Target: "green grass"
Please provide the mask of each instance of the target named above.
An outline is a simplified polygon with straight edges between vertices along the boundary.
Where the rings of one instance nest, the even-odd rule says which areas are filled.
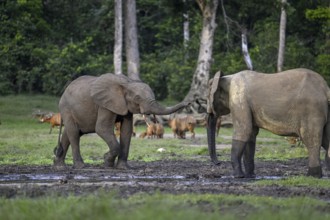
[[[295,187],[312,187],[319,188],[330,189],[330,183],[329,179],[319,179],[311,177],[303,176],[292,176],[294,177],[289,177],[275,181],[273,180],[262,180],[252,183],[255,185],[274,185],[290,187],[294,186]]]
[[[158,193],[152,195],[142,194],[137,194],[126,199],[118,198],[114,193],[105,193],[101,191],[94,195],[83,196],[55,197],[43,197],[35,199],[22,198],[10,199],[0,199],[0,218],[9,220],[12,219],[40,219],[40,215],[44,219],[105,219],[109,218],[114,219],[186,219],[192,220],[197,219],[236,219],[240,218],[249,219],[297,219],[301,220],[318,219],[326,219],[330,217],[330,213],[326,211],[330,208],[328,203],[304,197],[290,198],[278,198],[255,196],[243,196],[203,194],[187,194],[177,195]]]
[[[151,194],[137,194],[126,199],[120,198],[112,193],[98,192],[92,195],[60,197],[19,198],[11,199],[0,198],[0,219],[40,219],[40,215],[44,219],[109,219],[127,219],[131,218],[138,219],[233,219],[241,218],[250,219],[325,219],[330,218],[328,202],[303,197],[291,198],[277,198],[257,196],[248,196],[197,194],[170,195],[161,193]],[[57,145],[58,130],[54,129],[53,134],[49,134],[49,124],[40,124],[31,114],[36,110],[57,112],[57,103],[59,98],[39,95],[35,96],[21,96],[0,97],[0,119],[2,123],[0,127],[0,165],[51,165],[53,158],[53,148]],[[132,138],[129,160],[148,161],[162,160],[191,159],[209,161],[206,137],[191,140],[189,135],[185,141],[172,138],[157,140]],[[265,131],[261,130],[258,137],[256,156],[259,160],[286,160],[294,158],[307,157],[306,148],[298,147],[292,149],[285,139]],[[94,134],[81,137],[81,152],[86,163],[95,164],[103,164],[103,154],[109,150],[104,141]],[[330,189],[329,179],[317,179],[304,177],[290,177],[279,180],[261,180],[249,184],[291,186],[298,187],[303,186]],[[232,128],[221,128],[220,135],[217,139],[218,144],[231,144]],[[222,160],[230,160],[230,148],[223,150],[218,150]],[[206,134],[205,128],[199,126],[196,130],[196,134]],[[65,162],[72,164],[71,150]],[[139,126],[136,131],[139,133],[145,130],[145,126]],[[161,153],[156,150],[163,147],[166,151]],[[170,128],[166,128],[166,133],[171,134]]]

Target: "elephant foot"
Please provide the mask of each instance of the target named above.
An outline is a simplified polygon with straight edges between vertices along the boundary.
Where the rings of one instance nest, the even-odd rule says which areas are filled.
[[[61,157],[63,155],[64,151],[62,146],[56,146],[53,151],[54,155],[58,157]]]
[[[252,166],[248,164],[245,164],[245,178],[255,178],[256,176],[256,174],[254,172],[254,165]]]
[[[221,162],[220,161],[216,159],[212,159],[212,161],[213,165],[218,166],[222,165],[221,164]]]
[[[85,167],[85,163],[82,161],[74,161],[74,163],[73,167],[76,169],[81,169]]]
[[[115,167],[114,162],[112,162],[105,160],[104,163],[104,167],[108,168],[111,167]]]
[[[119,169],[126,170],[131,169],[133,168],[129,166],[127,162],[128,161],[122,161],[118,160],[116,168]]]
[[[233,173],[233,177],[236,178],[245,178],[245,175],[244,174],[240,174],[239,172],[239,174]]]
[[[244,176],[244,178],[249,178],[253,179],[257,177],[256,176],[255,173],[246,173]]]
[[[245,174],[241,171],[243,170],[234,170],[233,174],[234,178],[244,178],[245,176]]]
[[[64,161],[64,160],[61,159],[56,157],[55,159],[54,157],[53,164],[55,167],[65,167],[66,165]]]
[[[244,178],[245,176],[244,171],[243,173],[242,168],[240,164],[241,163],[237,163],[233,162],[232,161],[233,173],[234,178]]]
[[[104,154],[104,166],[107,167],[114,167],[115,165],[115,159],[116,157],[111,155],[111,154],[112,153],[108,152]]]
[[[307,176],[311,176],[317,178],[322,178],[322,170],[321,166],[316,166],[318,167],[309,167],[308,170]]]

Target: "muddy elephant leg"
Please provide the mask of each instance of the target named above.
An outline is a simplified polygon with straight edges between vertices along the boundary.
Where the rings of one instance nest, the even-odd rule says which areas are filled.
[[[85,165],[85,164],[81,156],[80,147],[80,140],[81,134],[80,136],[79,131],[76,131],[75,135],[72,138],[75,140],[70,141],[72,149],[73,163],[74,168],[78,168],[79,169],[84,167]]]
[[[81,138],[80,132],[76,124],[72,121],[68,122],[66,122],[65,127],[68,138],[72,149],[73,164],[74,168],[78,168],[79,169],[84,167],[85,165],[83,160],[81,156],[80,149],[80,136]]]
[[[251,137],[248,142],[243,154],[243,159],[245,170],[245,177],[248,178],[253,178],[256,176],[254,171],[255,167],[254,161],[256,144],[256,137],[259,131],[259,130],[256,126],[253,130]]]
[[[61,167],[61,166],[65,166],[65,158],[70,144],[66,131],[66,129],[65,128],[61,137],[60,146],[55,147],[54,152],[55,156],[54,161],[54,166]]]
[[[74,168],[80,168],[84,167],[84,163],[80,153],[80,148],[79,144],[80,138],[79,130],[73,121],[69,120],[65,122],[65,130],[63,133],[62,139],[61,143],[62,143],[63,154],[60,158],[56,158],[55,160],[60,162],[55,162],[60,164],[63,160],[64,163],[64,160],[66,153],[68,149],[68,142],[70,143],[72,150],[73,162]],[[58,154],[60,154],[59,148],[57,151]]]
[[[321,178],[322,176],[322,169],[320,163],[320,147],[308,147],[309,162],[308,173],[307,171],[307,176],[312,176],[317,178]]]
[[[133,116],[130,112],[127,116],[125,116],[122,122],[120,134],[120,148],[117,165],[117,168],[124,169],[130,168],[127,163],[129,152],[130,145],[132,133],[133,133]]]
[[[243,141],[236,140],[232,140],[231,159],[231,161],[233,169],[233,176],[236,178],[242,178],[245,176],[242,170],[242,163],[241,165],[242,157],[243,153],[247,145],[247,142]]]
[[[233,132],[233,137],[231,153],[231,160],[234,172],[233,174],[235,178],[242,178],[245,176],[242,170],[242,166],[241,163],[243,154],[253,133],[252,118],[250,110],[247,108],[242,108],[244,109],[237,108],[239,109],[233,109],[232,113],[234,133]],[[251,148],[251,152],[249,149],[247,154],[248,154],[254,151]],[[248,163],[250,159],[251,160],[249,157]],[[243,107],[245,106],[244,104]]]
[[[101,107],[99,107],[98,114],[98,116],[95,129],[96,133],[106,142],[109,148],[109,152],[108,152],[104,154],[104,158],[105,166],[108,167],[114,167],[115,163],[115,160],[118,156],[120,151],[120,146],[118,142],[114,133],[114,127],[117,115],[114,113],[108,110]]]
[[[323,149],[324,147],[325,153],[325,164],[328,170],[330,171],[330,151],[329,146],[330,142],[329,137],[330,139],[330,122],[328,122],[325,127],[323,132],[322,145]]]
[[[320,153],[321,143],[322,131],[317,132],[315,128],[313,131],[309,130],[308,130],[301,132],[301,138],[303,142],[307,148],[308,152],[308,169],[307,176],[312,176],[317,178],[321,178],[322,176],[322,169],[320,163]]]

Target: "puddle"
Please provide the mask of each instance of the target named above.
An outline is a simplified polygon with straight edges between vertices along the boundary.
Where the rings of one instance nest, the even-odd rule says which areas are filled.
[[[197,182],[205,184],[209,183],[213,184],[221,182],[231,182],[235,181],[240,182],[247,182],[255,180],[279,180],[285,178],[280,176],[258,176],[255,178],[248,179],[250,178],[235,179],[233,176],[223,176],[219,178],[205,178],[201,176],[196,177],[177,175],[168,175],[170,176],[158,175],[143,176],[135,175],[107,175],[73,174],[7,174],[3,175],[0,175],[0,183],[17,183],[40,182],[57,182],[62,180],[66,180],[70,181],[74,180],[78,182],[125,182],[129,181],[150,182],[155,181],[159,182],[164,181],[177,181],[193,183],[193,182]]]
[[[241,179],[239,178],[237,179],[232,176],[221,176],[221,179],[229,179],[244,180],[280,180],[286,178],[282,176],[257,176],[254,178],[241,178]]]
[[[110,175],[112,176],[106,175],[96,175],[98,176],[90,175],[77,175],[67,174],[69,175],[63,174],[8,174],[4,175],[0,175],[0,183],[9,182],[16,182],[43,181],[57,181],[65,179],[69,180],[86,181],[121,181],[138,180],[142,181],[161,180],[179,180],[188,179],[184,176],[177,175],[171,176],[146,176],[130,175],[120,176]]]
[[[258,176],[254,179],[259,180],[280,180],[286,178],[282,176]]]

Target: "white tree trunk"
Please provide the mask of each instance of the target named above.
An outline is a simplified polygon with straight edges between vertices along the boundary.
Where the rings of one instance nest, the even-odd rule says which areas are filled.
[[[122,7],[122,0],[115,0],[115,25],[114,54],[113,63],[114,61],[114,70],[115,74],[122,74],[122,60],[123,40],[123,26]]]
[[[134,0],[126,0],[125,3],[125,39],[126,57],[128,76],[129,78],[137,80],[140,80],[139,74],[140,66],[139,56],[138,39],[137,27],[136,12],[136,1]]]
[[[283,70],[284,57],[285,49],[286,28],[286,24],[287,16],[285,8],[287,3],[287,0],[282,0],[281,15],[280,21],[279,40],[278,60],[277,63],[277,71],[280,72]]]
[[[189,27],[189,16],[187,8],[187,0],[183,0],[184,7],[183,14],[183,30],[184,44],[184,48],[187,49],[190,38]]]
[[[196,69],[193,78],[190,89],[184,100],[187,101],[192,102],[192,110],[201,110],[200,107],[206,107],[206,99],[208,91],[208,84],[210,68],[211,68],[213,47],[214,34],[216,27],[215,19],[218,6],[218,0],[196,0],[197,4],[198,3],[203,15],[203,26],[200,39],[200,44],[198,60]]]
[[[252,60],[251,60],[248,50],[247,36],[246,29],[244,29],[243,28],[241,37],[242,39],[242,50],[244,58],[244,60],[249,70],[253,70]]]

